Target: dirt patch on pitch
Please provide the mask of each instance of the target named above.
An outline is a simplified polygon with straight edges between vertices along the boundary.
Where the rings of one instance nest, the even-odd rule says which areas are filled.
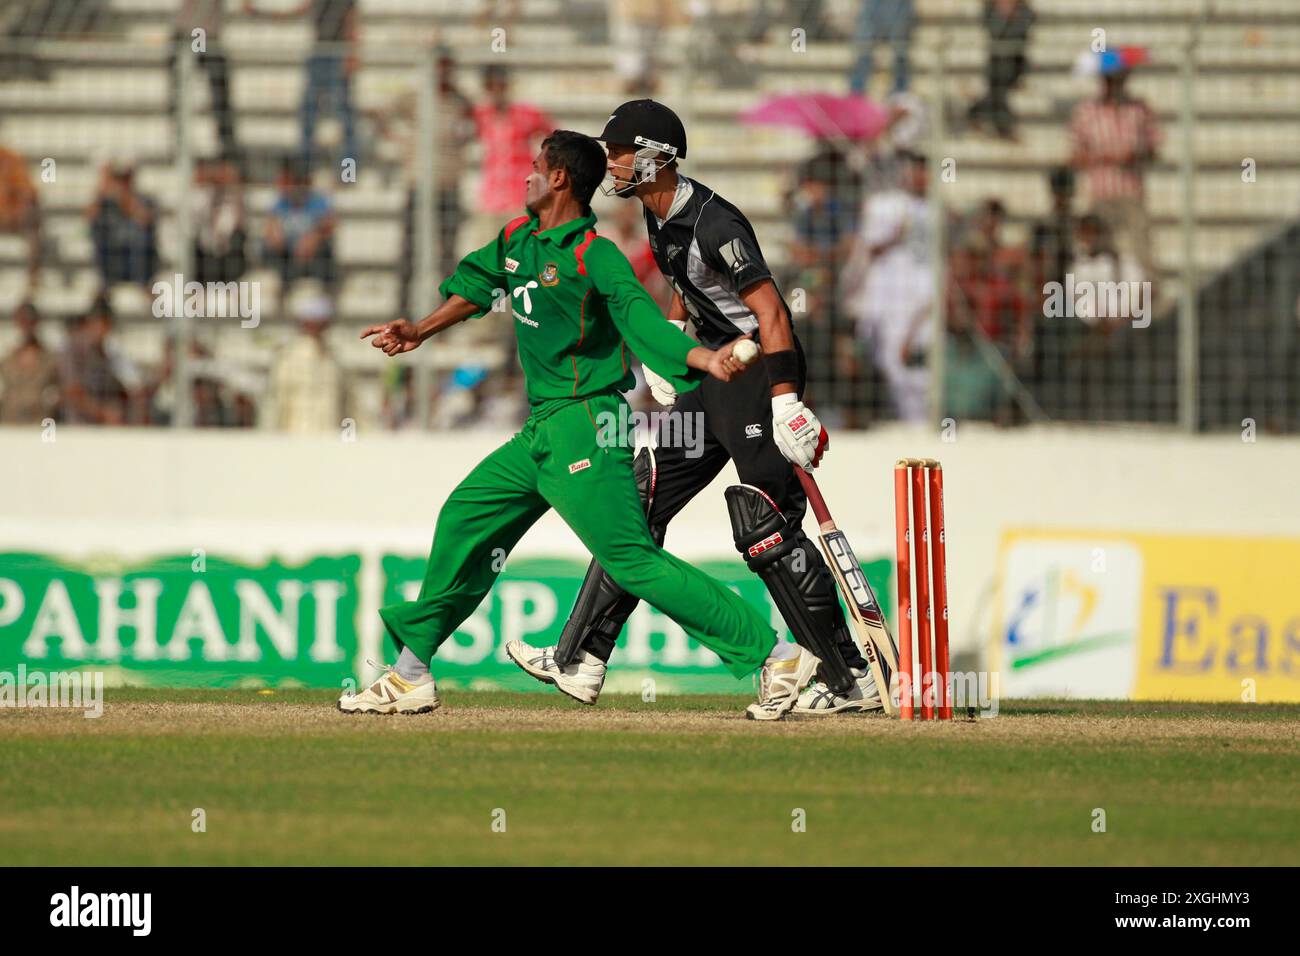
[[[103,717],[87,720],[77,710],[15,710],[0,715],[0,740],[8,736],[109,735],[167,735],[358,734],[490,732],[531,733],[591,731],[608,732],[626,731],[676,733],[854,733],[871,723],[886,724],[883,719],[866,716],[830,723],[791,720],[778,724],[761,724],[744,719],[743,705],[728,711],[632,710],[592,707],[523,708],[446,704],[434,713],[408,716],[346,715],[329,704],[297,704],[159,703],[127,702],[105,705]]]
[[[1010,742],[1147,746],[1154,740],[1181,741],[1197,746],[1243,746],[1262,749],[1300,751],[1300,737],[1290,721],[1213,716],[1099,716],[1059,713],[1039,714],[1006,714],[986,720],[904,724],[875,714],[829,718],[792,718],[775,724],[746,721],[741,700],[734,709],[680,710],[666,703],[663,709],[567,706],[519,708],[477,705],[458,700],[431,714],[411,716],[342,715],[330,704],[276,703],[108,702],[101,718],[85,719],[79,710],[0,710],[0,741],[7,737],[225,735],[332,735],[496,733],[525,734],[581,731],[790,737],[849,737],[1006,744]]]

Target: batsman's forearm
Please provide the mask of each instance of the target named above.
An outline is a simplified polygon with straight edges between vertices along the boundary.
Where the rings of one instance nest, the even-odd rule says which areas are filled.
[[[466,320],[482,311],[479,306],[460,296],[453,294],[433,312],[420,321],[417,326],[422,341],[453,325]]]
[[[779,316],[774,313],[760,313],[758,317],[760,338],[765,353],[789,352],[794,355],[794,343],[792,327],[783,313]],[[779,382],[771,386],[770,394],[773,396],[797,392],[797,385],[793,382]]]
[[[765,355],[787,353],[792,365],[795,345],[792,326],[784,304],[773,282],[768,278],[742,290],[741,298],[757,318],[759,339]],[[781,381],[771,386],[772,396],[798,391],[793,381]]]
[[[788,351],[794,349],[794,343],[793,332],[791,324],[783,312],[765,310],[757,314],[759,329],[759,338],[765,351],[772,352]]]

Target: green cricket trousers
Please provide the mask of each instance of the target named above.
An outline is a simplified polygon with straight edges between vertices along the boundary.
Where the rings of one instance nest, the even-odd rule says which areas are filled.
[[[424,581],[417,600],[389,605],[379,611],[390,636],[428,663],[444,640],[476,609],[496,579],[502,557],[547,510],[553,507],[616,583],[676,621],[693,638],[716,653],[736,678],[744,677],[762,664],[775,644],[776,634],[758,611],[704,573],[656,546],[650,534],[633,474],[633,450],[628,444],[600,442],[598,424],[606,412],[617,422],[622,396],[612,391],[588,399],[547,403],[534,411],[518,433],[478,464],[452,493],[440,511]]]

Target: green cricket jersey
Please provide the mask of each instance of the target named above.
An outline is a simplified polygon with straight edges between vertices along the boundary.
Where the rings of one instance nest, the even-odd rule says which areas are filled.
[[[636,382],[629,368],[628,349],[682,392],[693,389],[705,375],[686,366],[687,352],[698,344],[669,322],[635,276],[630,264],[614,242],[596,234],[594,212],[539,233],[537,215],[520,217],[507,224],[493,242],[467,255],[439,288],[445,299],[454,293],[487,311],[494,308],[511,310],[529,402],[534,407],[560,399],[582,399],[614,389],[626,392]]]

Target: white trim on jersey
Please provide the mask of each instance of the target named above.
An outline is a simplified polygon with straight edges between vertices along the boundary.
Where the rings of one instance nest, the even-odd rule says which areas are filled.
[[[692,228],[692,241],[687,253],[687,278],[701,293],[705,295],[732,324],[743,334],[747,334],[759,328],[757,318],[735,291],[728,287],[730,277],[724,277],[706,264],[702,257],[696,233],[705,209],[717,194],[711,191],[700,208]]]
[[[694,185],[689,178],[681,176],[678,181],[673,200],[667,213],[663,219],[655,216],[657,227],[661,230],[667,221],[671,220],[682,210],[694,193]]]
[[[755,316],[736,292],[730,287],[731,279],[708,266],[701,256],[698,241],[694,237],[687,253],[687,278],[743,335],[758,329],[758,322]]]

